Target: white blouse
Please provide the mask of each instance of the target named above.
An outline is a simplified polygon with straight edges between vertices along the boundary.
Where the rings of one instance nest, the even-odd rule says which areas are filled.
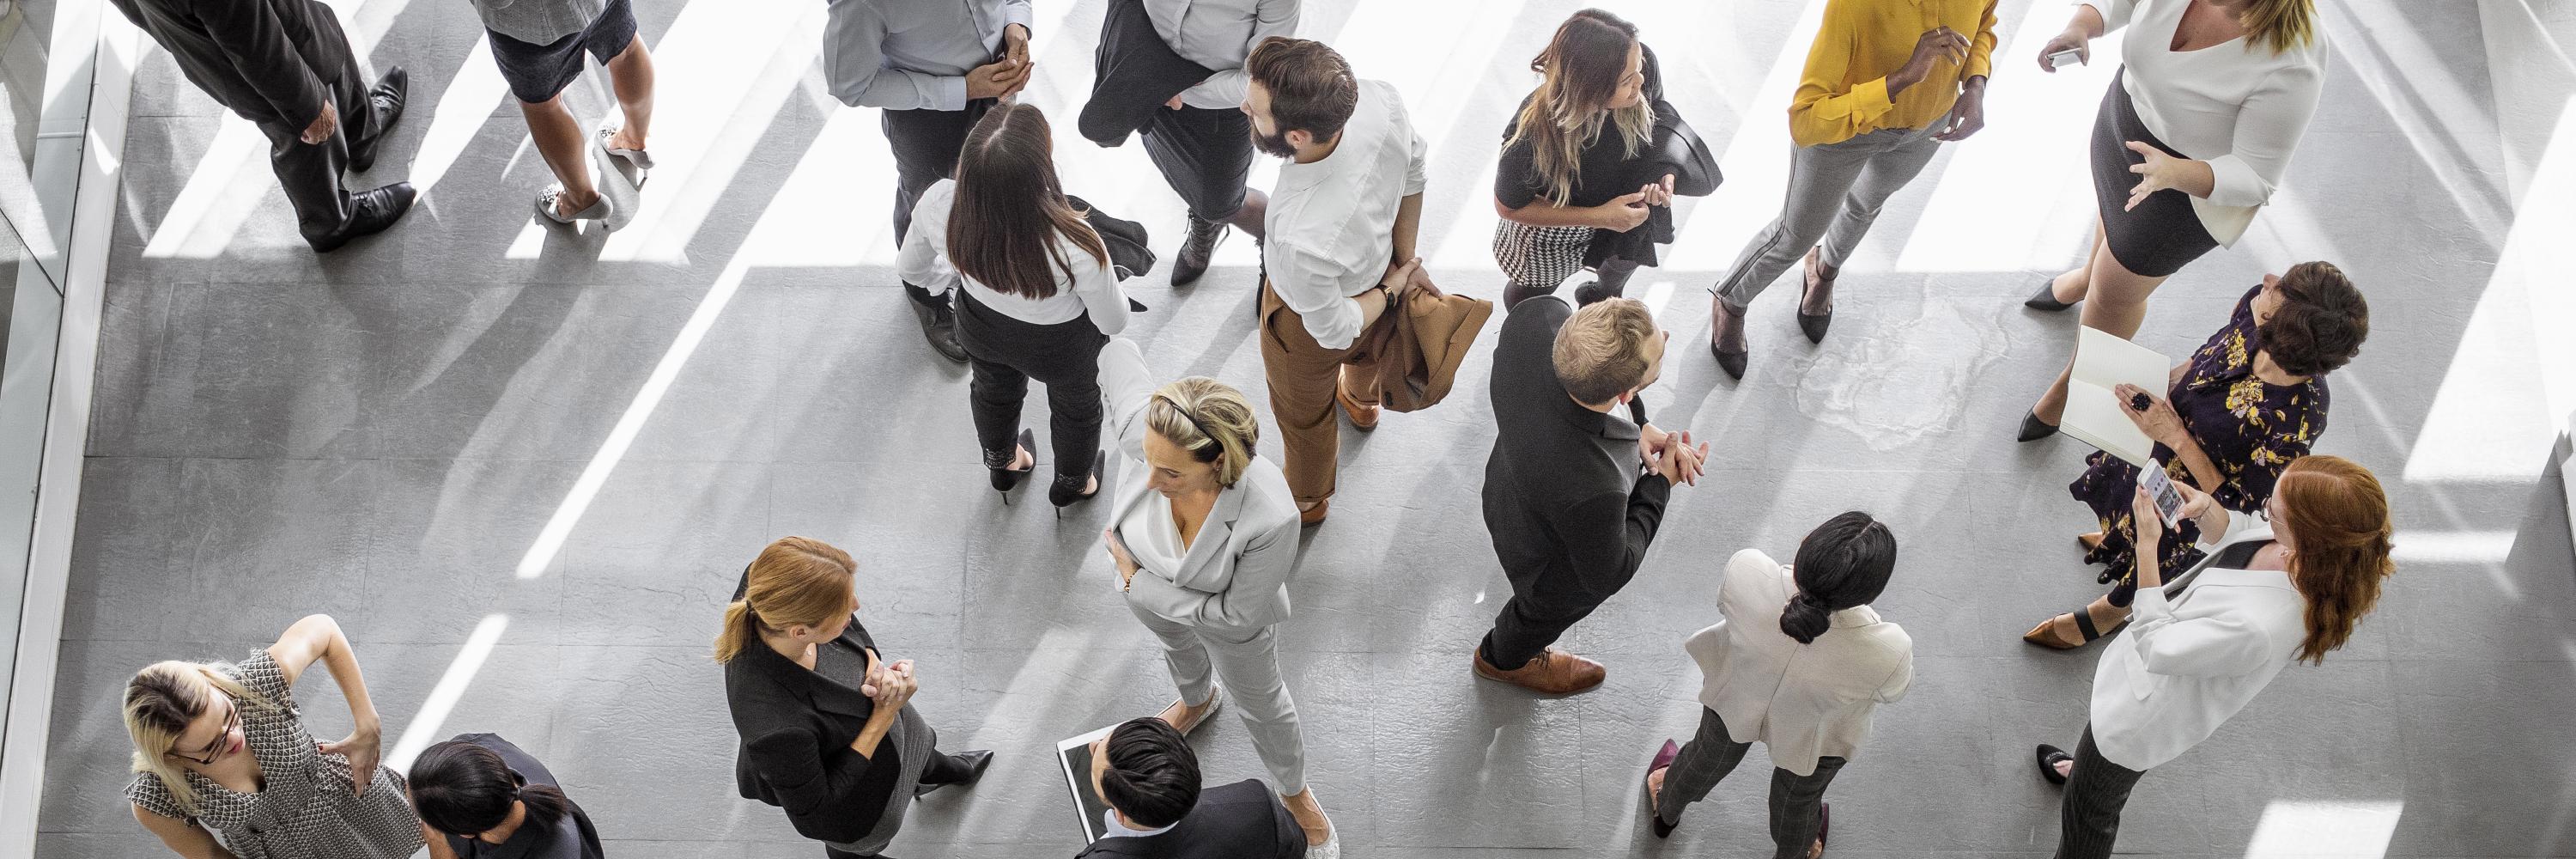
[[[1051,325],[1074,321],[1085,316],[1106,336],[1123,332],[1129,313],[1128,302],[1115,272],[1061,235],[1057,236],[1068,268],[1057,269],[1056,292],[1047,298],[1033,299],[999,291],[955,270],[949,261],[947,227],[954,202],[956,183],[945,178],[926,189],[914,205],[913,224],[898,255],[897,268],[902,280],[938,295],[960,285],[979,303],[1010,318],[1037,325]]]
[[[1791,569],[1757,550],[1745,549],[1731,557],[1720,584],[1718,623],[1696,633],[1684,645],[1704,673],[1700,702],[1723,719],[1730,739],[1739,742],[1762,741],[1774,765],[1798,775],[1812,775],[1820,756],[1852,758],[1868,738],[1876,705],[1901,700],[1911,683],[1911,640],[1904,631],[1865,604],[1829,614],[1829,630],[1803,645],[1780,630],[1779,617],[1796,588]]]
[[[1183,544],[1168,501],[1157,497],[1149,497],[1133,506],[1119,524],[1118,533],[1132,557],[1143,571],[1168,580],[1176,578],[1188,551]]]
[[[2210,197],[2191,200],[2201,223],[2221,245],[2232,245],[2270,199],[2316,109],[2322,91],[2324,36],[2320,31],[2307,44],[2277,53],[2244,37],[2194,51],[2171,51],[2172,40],[2192,0],[2081,0],[2101,12],[2108,31],[2133,27],[2122,45],[2123,85],[2145,127],[2165,144],[2188,157],[2209,163],[2216,179]]]

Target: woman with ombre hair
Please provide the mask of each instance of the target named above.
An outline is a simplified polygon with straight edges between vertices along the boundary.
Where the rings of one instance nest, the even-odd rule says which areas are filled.
[[[2380,596],[2383,582],[2393,572],[2390,517],[2383,487],[2367,469],[2337,456],[2307,456],[2286,467],[2267,506],[2270,524],[2227,510],[2187,482],[2174,482],[2185,499],[2178,516],[2194,520],[2211,551],[2208,560],[2168,581],[2157,567],[2164,526],[2155,505],[2142,488],[2133,497],[2139,545],[2133,622],[2105,648],[2092,685],[2089,723],[2073,755],[2049,745],[2037,746],[2037,765],[2048,782],[2065,785],[2057,859],[2100,859],[2111,854],[2122,809],[2139,778],[2207,739],[2293,661],[2322,662],[2326,654],[2343,647]]]
[[[810,537],[784,537],[767,546],[745,572],[715,645],[714,658],[724,666],[727,701],[740,738],[736,775],[741,796],[783,808],[798,834],[826,842],[828,857],[876,857],[898,831],[912,799],[946,785],[972,785],[990,764],[989,750],[946,755],[935,750],[936,733],[908,703],[918,686],[910,659],[887,663],[854,613],[860,608],[854,589],[855,563],[845,551]]]
[[[1657,262],[1656,244],[1674,239],[1671,208],[1677,165],[1660,162],[1651,144],[1659,123],[1677,122],[1678,113],[1666,102],[1654,53],[1639,40],[1636,26],[1610,13],[1588,8],[1569,17],[1530,66],[1541,82],[1524,100],[1506,129],[1494,189],[1498,221],[1492,250],[1507,279],[1503,303],[1506,309],[1529,297],[1553,293],[1567,277],[1591,267],[1597,278],[1576,291],[1579,305],[1621,295],[1636,268]]]

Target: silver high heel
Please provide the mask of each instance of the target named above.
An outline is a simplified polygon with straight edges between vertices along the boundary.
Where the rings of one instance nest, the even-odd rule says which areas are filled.
[[[614,206],[604,193],[592,205],[569,216],[558,215],[556,203],[564,189],[559,185],[553,185],[539,192],[535,200],[535,209],[542,217],[559,224],[571,224],[581,220],[605,220],[614,212]]]

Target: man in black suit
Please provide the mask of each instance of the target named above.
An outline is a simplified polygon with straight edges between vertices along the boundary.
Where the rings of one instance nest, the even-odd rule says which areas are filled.
[[[1640,301],[1613,298],[1576,310],[1562,299],[1542,297],[1522,302],[1511,310],[1495,351],[1490,394],[1497,426],[1482,493],[1486,525],[1514,592],[1472,658],[1476,675],[1550,694],[1571,694],[1598,686],[1607,676],[1602,665],[1553,646],[1564,631],[1626,585],[1658,529],[1673,484],[1696,482],[1708,448],[1692,445],[1687,432],[1666,433],[1646,423],[1636,394],[1656,380],[1669,336]],[[1611,415],[1625,405],[1633,421]]]
[[[1193,751],[1180,731],[1157,717],[1130,719],[1090,746],[1092,788],[1110,807],[1104,819],[1105,835],[1078,854],[1078,859],[1300,859],[1308,848],[1305,833],[1271,788],[1254,778],[1202,791],[1199,766]]]
[[[384,131],[401,115],[408,75],[398,66],[365,91],[357,60],[332,10],[318,0],[109,0],[119,11],[171,53],[185,76],[223,106],[255,124],[270,139],[272,166],[299,219],[299,231],[317,252],[330,252],[354,238],[384,230],[408,210],[416,194],[408,183],[397,183],[354,195],[341,187],[341,171],[366,172],[371,166]]]

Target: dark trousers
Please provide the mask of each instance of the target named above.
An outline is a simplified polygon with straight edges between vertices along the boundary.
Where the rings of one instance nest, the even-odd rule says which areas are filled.
[[[1515,499],[1488,489],[1484,501],[1486,518],[1496,551],[1515,592],[1498,613],[1480,649],[1490,665],[1506,671],[1521,668],[1622,588],[1633,575],[1633,570],[1594,571],[1591,577],[1562,563],[1563,550],[1541,536],[1545,526]]]
[[[1038,325],[1014,319],[979,303],[961,289],[956,294],[959,339],[968,354],[972,375],[970,401],[978,442],[988,468],[1007,467],[1012,459],[1028,382],[1033,379],[1046,385],[1051,416],[1050,434],[1057,482],[1072,481],[1077,492],[1090,476],[1105,411],[1098,383],[1097,355],[1108,340],[1087,317],[1052,325]]]
[[[991,99],[970,100],[962,111],[923,109],[882,111],[881,126],[896,160],[898,184],[894,202],[893,221],[898,246],[908,232],[915,203],[921,193],[941,179],[951,177],[966,139],[975,125],[996,102]]]
[[[1096,57],[1094,87],[1077,121],[1082,134],[1102,146],[1119,146],[1131,132],[1142,132],[1148,155],[1197,220],[1219,223],[1233,216],[1244,203],[1253,155],[1248,118],[1238,109],[1169,108],[1164,105],[1175,95],[1203,82],[1213,71],[1179,56],[1158,34],[1141,0],[1114,0],[1106,12]]]
[[[2133,788],[2144,773],[2112,763],[2099,754],[2088,724],[2074,755],[2073,770],[2063,791],[2061,805],[2061,836],[2056,855],[2057,859],[2106,859],[2111,855],[2118,828],[2120,815]]]
[[[332,137],[319,144],[306,144],[300,139],[304,129],[273,122],[255,123],[270,142],[270,161],[284,194],[297,215],[299,232],[309,240],[337,233],[355,216],[352,198],[340,181],[353,153],[373,149],[386,125],[368,96],[369,83],[344,37],[323,41],[339,48],[326,60],[331,66],[312,70],[328,84],[339,125]],[[336,20],[326,14],[319,19],[337,27]]]
[[[1705,708],[1695,736],[1680,751],[1665,775],[1655,813],[1666,822],[1676,822],[1686,806],[1701,800],[1742,761],[1752,743],[1732,741],[1719,714]],[[1818,758],[1813,773],[1802,777],[1780,767],[1773,770],[1769,806],[1770,830],[1776,846],[1775,859],[1804,859],[1819,831],[1822,796],[1845,762],[1844,758],[1828,756]]]

